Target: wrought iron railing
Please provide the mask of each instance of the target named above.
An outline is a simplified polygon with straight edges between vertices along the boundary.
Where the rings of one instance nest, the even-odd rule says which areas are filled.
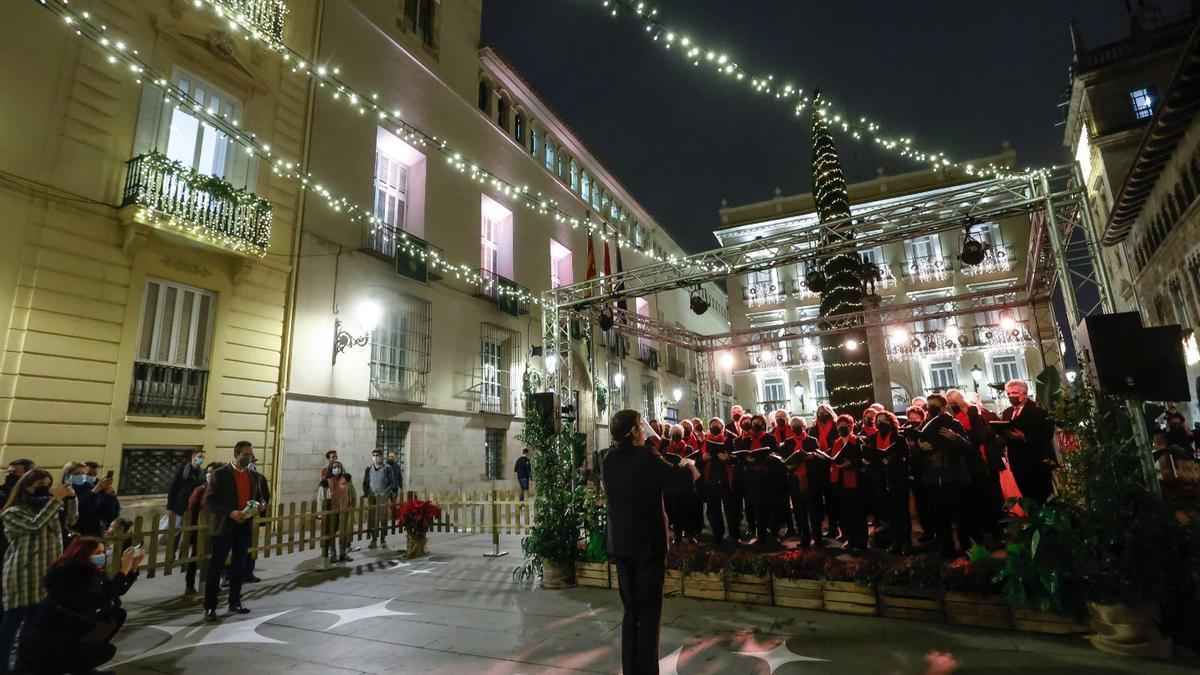
[[[923,256],[906,259],[905,275],[910,279],[919,282],[941,281],[949,278],[952,268],[949,259],[944,256]]]
[[[284,24],[288,9],[284,0],[222,0],[219,4],[224,5],[230,15],[255,28],[273,41],[278,42],[282,40]]]
[[[1031,345],[1034,341],[1027,322],[1022,320],[1010,323],[976,326],[974,330],[976,345],[993,350],[1021,350]]]
[[[765,401],[757,401],[757,410],[764,414],[768,414],[773,413],[779,410],[788,410],[790,407],[790,402],[786,400],[769,400]]]
[[[754,307],[777,304],[783,301],[786,297],[783,281],[772,282],[747,285],[743,290],[743,297],[749,307]]]
[[[686,376],[687,372],[686,362],[681,358],[672,354],[668,356],[668,367],[667,369],[670,374],[680,377]]]
[[[734,396],[734,388],[731,383],[725,382],[727,383],[722,383],[721,391],[723,396]]]
[[[485,268],[480,268],[477,295],[497,302],[506,313],[515,314],[527,314],[530,310],[530,299],[532,295],[528,289],[505,277]]]
[[[140,361],[134,363],[132,383],[129,396],[128,410],[129,414],[199,419],[204,417],[208,371],[178,366],[155,364]]]
[[[218,178],[201,174],[155,151],[134,158],[128,162],[128,171],[122,206],[138,205],[162,216],[156,224],[177,230],[184,234],[236,251],[261,256],[265,254],[271,235],[272,206],[268,201],[247,191],[238,189]]]
[[[967,337],[960,332],[952,330],[937,330],[933,331],[924,331],[907,334],[893,333],[885,336],[885,348],[890,361],[906,361],[915,356],[934,357],[954,357],[960,355],[963,348],[969,345]]]

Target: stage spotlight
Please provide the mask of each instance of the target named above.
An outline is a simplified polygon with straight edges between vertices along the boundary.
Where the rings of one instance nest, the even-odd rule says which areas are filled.
[[[1016,324],[1015,320],[1013,319],[1011,315],[1006,314],[1001,317],[1000,322],[1000,327],[1005,331],[1011,331],[1015,328]]]
[[[845,341],[845,346],[848,351],[855,351],[858,349],[859,345],[858,341],[854,339],[849,339]]]
[[[606,308],[600,312],[597,318],[597,322],[602,331],[607,331],[613,328],[615,322],[611,310]]]
[[[690,306],[692,311],[697,315],[702,315],[708,310],[710,305],[708,301],[700,290],[697,289],[691,293],[690,300]]]
[[[732,370],[734,363],[734,357],[732,353],[728,351],[722,351],[720,358],[720,362],[723,369],[728,370]]]

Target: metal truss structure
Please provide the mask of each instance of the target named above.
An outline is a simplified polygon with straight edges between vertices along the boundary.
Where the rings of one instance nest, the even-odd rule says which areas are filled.
[[[544,293],[543,330],[546,344],[563,355],[570,349],[570,321],[575,319],[594,320],[602,310],[612,314],[616,331],[688,349],[697,356],[697,383],[701,405],[717,399],[712,357],[715,352],[768,345],[841,332],[848,327],[874,328],[917,320],[942,318],[1049,303],[1056,286],[1063,296],[1068,324],[1076,327],[1083,316],[1112,309],[1111,290],[1102,263],[1079,169],[1074,163],[1033,174],[979,181],[860,210],[848,218],[804,226],[787,232],[553,289]],[[1028,216],[1031,227],[1026,279],[1008,289],[979,291],[872,308],[832,319],[816,317],[772,326],[705,335],[617,308],[615,302],[678,289],[695,289],[703,283],[783,266],[829,259],[836,255],[938,233],[964,230],[973,224],[1023,215]],[[571,387],[570,359],[558,359],[559,368],[549,376],[562,401],[568,399]],[[855,236],[845,241],[829,236],[850,231]]]

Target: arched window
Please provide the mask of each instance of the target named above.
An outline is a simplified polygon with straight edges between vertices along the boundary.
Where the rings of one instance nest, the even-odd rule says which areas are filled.
[[[515,116],[513,132],[513,136],[517,143],[523,146],[524,145],[525,125],[525,119],[523,115],[518,112]]]
[[[578,165],[574,159],[572,158],[569,163],[570,181],[570,187],[573,192],[578,192],[580,188],[580,174]]]
[[[585,170],[581,172],[581,182],[580,194],[585,202],[590,202],[592,191],[591,179],[588,173]]]
[[[547,136],[544,143],[545,147],[545,151],[544,164],[547,170],[553,170],[555,163],[556,148],[554,142]]]
[[[531,124],[529,129],[530,141],[529,149],[532,157],[538,158],[541,147],[540,131]]]
[[[492,94],[490,86],[486,81],[481,80],[479,83],[478,94],[478,108],[485,113],[490,115],[491,101],[491,96]]]
[[[503,94],[499,97],[497,109],[497,122],[502,128],[507,129],[509,124],[510,103],[506,97]]]

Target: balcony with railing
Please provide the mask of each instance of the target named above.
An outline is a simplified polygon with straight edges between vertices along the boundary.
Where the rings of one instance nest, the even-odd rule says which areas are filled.
[[[1015,254],[1011,245],[1001,243],[1001,245],[988,248],[982,262],[976,265],[960,264],[960,270],[964,276],[975,277],[1007,272],[1011,270],[1015,262]]]
[[[821,295],[808,287],[806,278],[803,276],[799,276],[791,280],[790,291],[791,297],[795,300],[800,302],[818,299]]]
[[[721,386],[721,394],[724,396],[730,397],[734,395],[734,388],[732,383],[724,382]]]
[[[288,10],[285,0],[223,0],[227,15],[242,23],[252,27],[264,36],[275,42],[282,42],[282,35]]]
[[[791,406],[789,401],[785,400],[767,400],[763,401],[758,401],[756,405],[756,411],[765,415],[781,410],[788,410]]]
[[[134,365],[127,412],[132,415],[200,419],[204,418],[208,374],[207,370],[137,361]]]
[[[248,256],[261,257],[265,254],[271,238],[272,206],[268,201],[215,177],[201,174],[156,152],[137,156],[129,162],[122,207],[137,207],[131,219],[138,224],[173,233],[189,239]]]
[[[679,377],[685,377],[687,373],[686,361],[681,357],[674,353],[669,353],[667,371],[672,375]]]
[[[532,294],[528,289],[505,277],[485,268],[480,268],[476,296],[487,299],[497,303],[501,312],[514,316],[529,313]]]
[[[907,258],[905,262],[904,276],[911,283],[926,283],[943,281],[949,278],[953,268],[949,256],[921,256]]]
[[[885,348],[889,360],[899,362],[918,357],[935,358],[952,358],[961,355],[963,349],[969,345],[969,340],[959,329],[949,327],[945,329],[928,331],[906,332],[895,331],[885,336]]]
[[[1020,351],[1033,345],[1034,339],[1026,320],[1014,321],[1010,319],[1003,321],[999,324],[979,325],[974,328],[975,344],[980,347],[996,351]]]
[[[406,277],[420,279],[440,280],[445,259],[444,250],[420,238],[382,223],[367,222],[364,228],[362,251],[383,259],[394,260],[397,273]]]
[[[775,305],[783,302],[787,295],[784,289],[784,283],[782,279],[777,281],[749,284],[743,288],[743,298],[746,302],[748,308],[752,308]]]

